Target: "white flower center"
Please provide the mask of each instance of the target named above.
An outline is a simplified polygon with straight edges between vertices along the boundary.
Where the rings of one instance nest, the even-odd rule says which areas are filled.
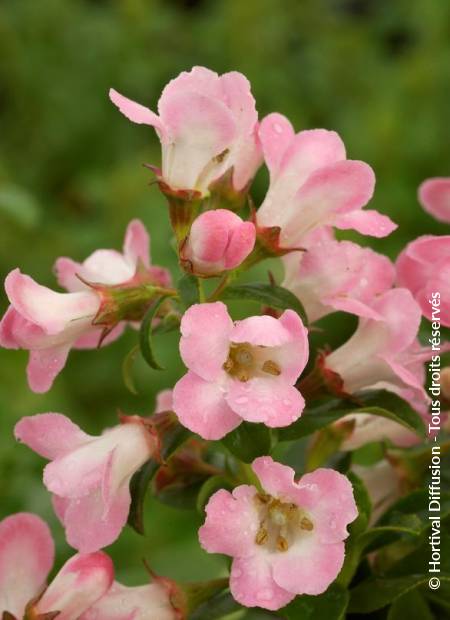
[[[299,534],[308,535],[314,528],[313,522],[300,507],[293,503],[285,503],[278,499],[264,493],[259,493],[255,496],[255,500],[259,514],[260,520],[259,528],[255,538],[255,544],[266,547],[271,551],[286,552],[294,542]]]

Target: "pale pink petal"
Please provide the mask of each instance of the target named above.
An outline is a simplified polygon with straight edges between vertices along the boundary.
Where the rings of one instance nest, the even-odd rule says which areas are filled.
[[[9,273],[5,281],[5,289],[11,303],[22,316],[28,320],[39,325],[49,334],[56,334],[67,328],[78,320],[89,320],[96,315],[100,302],[98,295],[93,292],[63,293],[57,293],[36,283],[28,276],[21,274],[20,270],[16,269]]]
[[[48,525],[35,515],[27,513],[18,513],[0,521],[0,613],[7,611],[19,619],[23,617],[26,604],[41,592],[53,564],[54,554],[54,544]]]
[[[225,269],[234,269],[240,265],[243,261],[252,251],[255,243],[256,231],[254,224],[250,222],[242,222],[238,227],[234,229],[229,240],[229,243],[225,253]]]
[[[73,348],[82,350],[91,349],[95,349],[99,347],[100,339],[101,341],[101,347],[106,346],[118,339],[124,331],[126,326],[126,323],[122,321],[111,330],[106,337],[102,338],[102,334],[103,330],[99,328],[90,330],[80,336],[73,345]]]
[[[209,500],[205,509],[206,513],[206,519],[204,524],[199,530],[199,540],[203,548],[210,553],[221,553],[226,555],[243,557],[254,553],[255,547],[254,541],[259,526],[255,500],[256,488],[246,485],[242,485],[234,489],[232,493],[222,489],[214,493]]]
[[[167,389],[159,392],[156,397],[156,402],[155,413],[166,411],[171,411],[173,407],[173,389]]]
[[[133,219],[128,225],[126,232],[123,251],[125,258],[132,264],[136,266],[139,260],[147,267],[149,267],[150,247],[150,240],[149,235],[143,223],[137,219]]]
[[[281,378],[269,377],[267,378],[253,378],[246,382],[241,382],[237,380],[230,381],[229,387],[226,396],[226,401],[231,409],[242,418],[248,421],[263,423],[270,427],[279,427],[288,426],[299,418],[304,408],[305,402],[299,391]]]
[[[270,558],[260,554],[246,558],[239,557],[233,560],[230,578],[230,586],[231,592],[235,600],[246,607],[259,607],[270,610],[277,610],[285,606],[295,598],[294,594],[279,586],[274,579]]]
[[[79,554],[72,557],[61,569],[33,610],[38,614],[42,614],[59,611],[58,620],[77,620],[82,613],[98,600],[109,590],[114,578],[114,569],[111,559],[105,554],[100,552],[85,555]]]
[[[286,117],[278,113],[271,113],[261,121],[258,134],[262,145],[265,161],[271,173],[274,174],[279,169],[284,154],[295,136],[295,133],[291,123]]]
[[[235,343],[248,343],[256,346],[275,347],[281,346],[293,340],[293,337],[290,330],[286,328],[280,320],[268,315],[254,316],[236,322],[235,326],[230,335],[230,340]],[[297,317],[297,321],[301,322],[297,315],[292,311],[285,311]]]
[[[44,458],[51,459],[55,459],[60,457],[92,440],[92,437],[85,433],[67,417],[58,413],[46,413],[22,418],[15,426],[14,433],[17,440],[25,444]]]
[[[83,277],[83,265],[66,257],[60,257],[55,262],[53,269],[59,285],[63,288],[70,292],[86,291],[86,285],[80,280],[79,276]]]
[[[236,71],[232,71],[224,74],[220,77],[220,81],[225,102],[235,118],[240,133],[244,136],[250,136],[258,120],[258,116],[255,106],[255,100],[251,92],[251,85],[247,78],[242,74]]]
[[[367,304],[359,300],[348,297],[342,297],[336,296],[334,297],[323,297],[322,300],[324,304],[330,306],[335,310],[346,312],[357,316],[375,320],[382,320],[382,316]]]
[[[280,499],[285,502],[291,502],[299,504],[305,500],[304,493],[300,493],[295,481],[295,471],[289,466],[274,461],[271,457],[263,456],[255,459],[252,464],[252,468],[259,479],[264,490],[269,494]]]
[[[421,184],[418,191],[419,200],[425,210],[438,220],[446,223],[450,223],[450,177],[437,177],[428,179]]]
[[[31,390],[36,393],[45,393],[51,388],[54,380],[64,367],[70,350],[70,345],[63,345],[37,350],[30,350],[29,359],[27,367],[27,373],[28,383]]]
[[[176,383],[173,392],[173,409],[184,426],[206,439],[213,440],[221,438],[238,426],[243,421],[227,404],[223,392],[218,384],[205,381],[193,372],[189,372]]]
[[[340,229],[345,230],[351,229],[365,235],[369,235],[375,237],[386,237],[399,227],[387,216],[373,210],[362,210],[338,215],[334,221],[334,226]]]
[[[175,78],[169,81],[163,90],[158,105],[158,110],[161,116],[163,115],[166,103],[173,97],[186,91],[193,92],[213,98],[222,99],[223,93],[221,79],[217,73],[205,67],[199,66],[194,66],[189,72],[183,71]]]
[[[110,89],[109,96],[111,100],[122,113],[125,116],[131,121],[138,124],[144,124],[152,126],[157,130],[159,134],[164,135],[164,127],[159,116],[147,108],[125,97],[113,89]]]
[[[115,285],[124,283],[131,279],[134,275],[136,270],[135,265],[128,261],[124,255],[117,251],[108,249],[100,249],[95,251],[83,262],[80,274],[86,281],[93,283],[98,283],[108,285]]]
[[[197,304],[190,307],[183,316],[181,323],[180,353],[185,365],[205,380],[216,380],[223,372],[222,367],[228,356],[230,341],[230,335],[234,325],[223,302],[205,304]]]
[[[389,328],[389,341],[385,350],[391,353],[398,352],[404,349],[415,341],[420,324],[421,318],[421,313],[420,308],[412,296],[409,290],[402,288],[398,288],[388,291],[375,300],[372,307],[377,312],[382,315]]]
[[[278,585],[295,595],[307,594],[312,595],[318,595],[324,592],[337,577],[342,567],[344,561],[345,549],[343,541],[332,544],[322,545],[317,543],[315,537],[307,541],[301,541],[287,554],[277,554],[273,560],[273,578]]]
[[[0,322],[0,346],[9,349],[16,349],[20,348],[20,344],[17,338],[16,333],[17,331],[21,332],[21,328],[25,321],[11,304],[7,309]]]

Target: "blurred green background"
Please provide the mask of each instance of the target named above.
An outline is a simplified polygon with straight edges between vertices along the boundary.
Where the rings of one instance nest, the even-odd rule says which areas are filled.
[[[450,3],[440,0],[121,0],[1,0],[0,11],[0,277],[17,266],[45,285],[55,286],[51,270],[55,258],[64,254],[80,261],[97,248],[120,247],[127,221],[139,216],[151,230],[153,262],[176,268],[165,204],[142,162],[159,163],[159,143],[150,128],[129,124],[108,101],[107,92],[111,86],[154,109],[164,84],[181,71],[199,63],[220,72],[239,70],[249,77],[261,116],[276,110],[286,114],[298,129],[320,127],[337,130],[344,139],[350,158],[365,160],[374,167],[378,181],[372,207],[389,214],[399,225],[399,230],[385,240],[356,239],[394,257],[407,241],[420,234],[444,232],[443,227],[422,212],[416,200],[416,188],[425,177],[450,174],[448,97],[450,92]],[[19,510],[35,511],[50,522],[58,542],[58,562],[70,554],[41,482],[43,460],[13,441],[12,427],[21,416],[48,411],[64,412],[91,434],[114,422],[116,409],[141,413],[151,412],[157,390],[172,386],[182,371],[174,335],[158,339],[159,351],[169,370],[159,373],[137,365],[138,397],[127,392],[121,378],[121,361],[137,339],[131,330],[121,340],[98,352],[72,352],[67,366],[48,395],[31,394],[25,381],[26,352],[0,351],[0,517]],[[188,511],[178,511],[149,500],[147,514],[148,538],[142,539],[128,529],[111,549],[119,579],[132,585],[146,580],[140,560],[144,555],[157,572],[185,580],[200,579],[222,570],[222,559],[201,552],[195,534],[201,518]],[[328,321],[333,342],[343,341],[353,323],[344,324],[333,317]],[[264,195],[267,179],[265,172],[259,173],[252,196],[258,204]],[[2,295],[1,310],[8,304]]]

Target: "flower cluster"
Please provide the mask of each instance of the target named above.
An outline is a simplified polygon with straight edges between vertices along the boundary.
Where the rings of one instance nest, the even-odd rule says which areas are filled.
[[[159,394],[155,411],[145,416],[120,414],[118,423],[96,436],[86,433],[62,413],[44,413],[23,417],[14,429],[16,439],[47,460],[42,477],[69,545],[78,551],[47,584],[55,549],[47,526],[39,517],[21,512],[0,522],[0,612],[5,620],[182,620],[203,605],[214,605],[214,596],[228,588],[236,605],[279,610],[305,595],[319,597],[334,583],[349,588],[366,548],[359,538],[372,521],[361,490],[365,483],[378,519],[401,492],[418,482],[409,478],[408,447],[421,444],[431,416],[424,364],[434,355],[421,341],[421,325],[450,326],[450,235],[420,237],[406,246],[395,262],[367,247],[341,237],[344,230],[382,239],[397,228],[388,216],[366,207],[374,192],[375,174],[366,162],[349,159],[339,134],[323,129],[295,131],[288,118],[274,112],[259,121],[249,82],[237,71],[220,75],[199,66],[173,79],[163,90],[156,113],[111,89],[109,98],[131,122],[153,126],[161,143],[161,166],[150,166],[167,201],[182,277],[176,289],[168,270],[150,263],[150,237],[140,220],[129,222],[122,251],[97,249],[82,264],[62,256],[53,266],[61,293],[40,285],[16,268],[6,276],[5,289],[10,304],[0,322],[0,346],[29,351],[28,383],[33,392],[47,392],[64,366],[70,349],[92,349],[114,342],[128,325],[139,332],[140,353],[152,368],[159,368],[152,347],[152,334],[179,329],[179,352],[187,371],[172,388]],[[182,585],[158,576],[145,585],[129,587],[114,581],[114,567],[102,549],[116,541],[127,522],[142,534],[142,509],[147,489],[162,501],[176,494],[178,506],[194,489],[204,522],[198,533],[203,550],[232,557],[229,579]],[[450,223],[450,179],[428,179],[418,190],[424,209],[442,222]],[[336,312],[353,315],[357,327],[347,341],[334,348],[315,346],[314,333],[326,332],[322,318]],[[280,257],[285,274],[279,285],[270,272],[269,282],[234,282],[239,275],[269,257]],[[253,178],[264,162],[271,176],[267,193],[258,208],[249,196]],[[359,459],[367,444],[378,445],[378,458],[369,471]],[[260,304],[250,317],[243,302]],[[297,442],[312,434],[306,450]],[[227,307],[226,300],[239,300],[243,305]],[[443,390],[444,402],[450,398],[448,387]],[[442,341],[439,352],[450,348]]]

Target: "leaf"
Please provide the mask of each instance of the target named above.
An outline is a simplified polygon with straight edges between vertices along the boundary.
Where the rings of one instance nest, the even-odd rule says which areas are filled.
[[[161,463],[155,459],[151,458],[134,474],[130,482],[131,504],[128,519],[128,523],[134,530],[140,534],[144,534],[144,501],[150,483]],[[190,436],[190,432],[180,424],[175,422],[168,428],[166,428],[161,438],[161,444],[160,452],[162,460],[167,460],[186,439]],[[153,417],[165,415],[165,414],[172,415],[176,419],[175,413],[164,412],[164,414],[155,414]]]
[[[287,620],[339,620],[345,618],[349,597],[348,591],[339,584],[333,583],[324,594],[316,596],[303,595],[298,597],[281,612]]]
[[[397,599],[393,604],[389,610],[387,620],[405,620],[406,617],[409,620],[434,620],[434,616],[431,612],[427,603],[423,596],[417,591],[417,590],[413,590],[408,592]]]
[[[150,367],[156,370],[164,370],[164,367],[159,364],[156,359],[153,352],[152,323],[157,314],[159,308],[167,297],[168,296],[162,296],[150,307],[142,321],[139,333],[139,343],[141,352],[143,357]]]
[[[380,416],[394,421],[422,437],[426,437],[426,430],[421,416],[399,397],[384,390],[358,394],[358,398],[363,406],[355,408],[349,401],[333,399],[317,407],[305,409],[301,417],[289,427],[279,430],[279,441],[287,441],[297,439],[311,434],[349,414],[369,414]]]
[[[366,580],[350,591],[350,598],[349,613],[370,613],[386,606],[394,602],[400,597],[424,584],[428,584],[430,576],[422,574],[416,574],[403,577],[385,578],[373,578]],[[438,575],[441,582],[450,582],[450,574],[442,574]]]
[[[125,385],[130,392],[136,395],[138,394],[133,377],[132,372],[133,367],[136,356],[139,352],[140,348],[139,345],[135,345],[129,352],[125,357],[122,364],[122,374]]]
[[[13,185],[4,185],[0,190],[0,210],[12,217],[19,224],[26,228],[32,228],[36,226],[40,217],[41,213],[40,207],[34,197],[23,188]]]
[[[245,284],[230,286],[225,289],[221,296],[222,299],[236,300],[247,300],[256,301],[268,306],[281,309],[292,309],[299,315],[304,323],[307,324],[307,317],[303,306],[297,297],[289,290],[277,285],[262,283],[255,283],[253,284]]]
[[[192,305],[200,302],[200,290],[198,278],[192,275],[184,274],[178,282],[178,290],[180,298],[183,304],[187,309]]]
[[[211,477],[204,482],[198,494],[196,505],[197,509],[202,514],[210,498],[216,491],[220,489],[224,489],[231,490],[232,486],[229,482],[224,476],[220,475],[216,475]]]
[[[201,605],[189,616],[188,620],[217,620],[226,616],[234,612],[242,609],[242,607],[237,603],[229,592],[224,592],[211,597],[210,600]]]
[[[221,440],[231,453],[245,463],[250,463],[259,456],[269,455],[271,448],[271,433],[269,428],[262,424],[251,423],[243,421],[236,429],[232,431]]]

